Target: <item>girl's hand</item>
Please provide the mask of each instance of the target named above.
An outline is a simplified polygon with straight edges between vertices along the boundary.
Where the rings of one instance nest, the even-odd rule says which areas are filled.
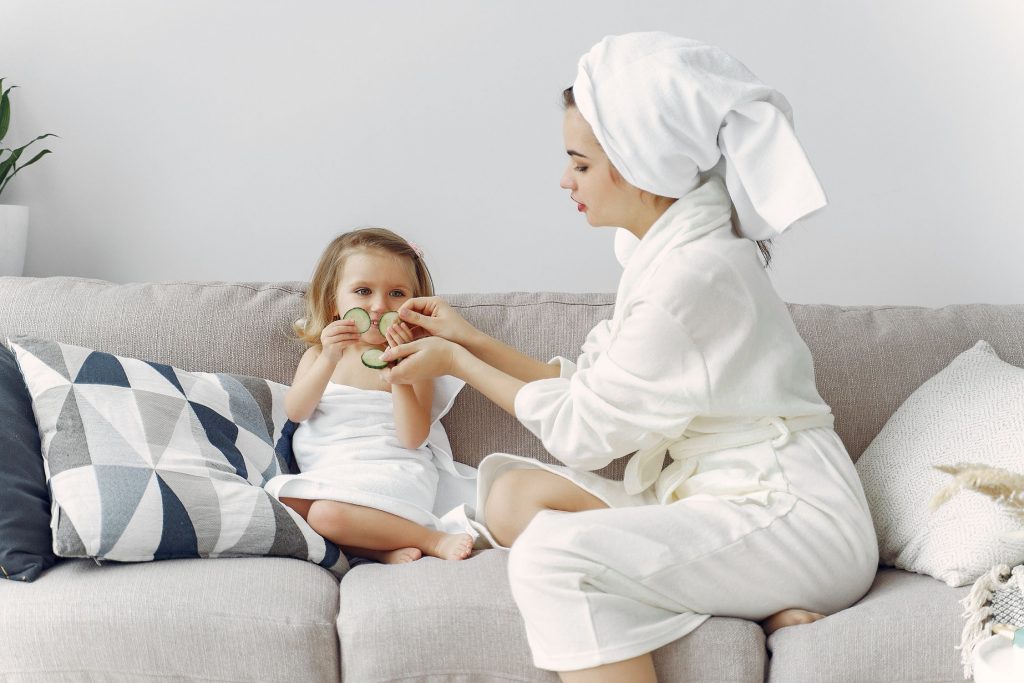
[[[361,336],[358,331],[354,320],[337,320],[328,324],[322,332],[320,337],[323,355],[329,360],[335,362],[339,361],[344,349],[359,341]]]
[[[409,325],[403,322],[396,322],[387,329],[385,336],[390,348],[411,342],[417,338]]]
[[[443,338],[464,346],[477,330],[460,315],[446,302],[439,297],[420,297],[409,299],[400,307],[398,312],[401,320],[420,329],[423,333],[414,335],[419,338],[429,335]]]
[[[454,373],[459,353],[466,353],[461,346],[440,337],[427,337],[387,349],[381,357],[383,361],[403,360],[399,365],[383,369],[385,380],[392,384],[411,384]]]

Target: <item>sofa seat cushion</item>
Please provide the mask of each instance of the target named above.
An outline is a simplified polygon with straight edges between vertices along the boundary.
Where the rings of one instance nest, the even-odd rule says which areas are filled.
[[[174,559],[158,563],[97,565],[89,560],[70,560],[58,564],[33,583],[0,582],[0,681],[189,680],[222,681],[338,681],[340,669],[336,627],[338,582],[328,571],[310,563],[288,558]]]
[[[967,595],[969,588],[951,588],[933,578],[896,569],[883,569],[878,574],[868,594],[852,607],[811,624],[780,629],[767,640],[771,655],[769,683],[802,683],[808,681],[918,681],[962,683],[963,674],[958,647],[963,624],[961,600]]]
[[[399,680],[432,681],[558,681],[556,674],[533,667],[524,627],[511,594],[507,578],[507,551],[485,550],[460,563],[427,557],[404,565],[364,564],[351,569],[340,584],[340,609],[338,626],[341,642],[343,680],[364,683]],[[767,664],[763,632],[758,624],[738,619],[713,618],[689,635],[654,652],[659,681],[763,681]]]

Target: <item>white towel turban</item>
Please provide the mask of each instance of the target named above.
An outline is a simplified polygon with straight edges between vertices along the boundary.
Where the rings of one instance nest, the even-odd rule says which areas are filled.
[[[736,210],[739,232],[750,239],[763,240],[777,236],[796,221],[827,204],[827,199],[793,129],[791,106],[782,94],[759,81],[743,64],[719,48],[657,31],[606,37],[581,58],[573,90],[576,105],[616,169],[632,185],[661,196],[679,198],[701,184],[700,173],[721,173],[723,156],[725,181]]]

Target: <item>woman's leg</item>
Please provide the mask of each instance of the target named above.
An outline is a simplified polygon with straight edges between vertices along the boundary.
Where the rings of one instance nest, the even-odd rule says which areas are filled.
[[[511,546],[537,513],[543,510],[556,510],[568,512],[576,512],[599,509],[608,507],[603,501],[563,477],[543,469],[511,469],[499,475],[490,488],[485,504],[485,517],[488,528],[496,540],[506,547]]]
[[[567,672],[563,672],[559,674],[563,683],[619,683],[626,680],[632,683],[656,683],[657,679],[651,654],[647,653],[634,658],[589,669]]]
[[[778,629],[790,626],[808,624],[823,618],[825,615],[807,610],[791,608],[780,611],[774,614],[760,623],[766,635],[770,635]]]
[[[282,502],[296,510],[316,532],[337,544],[350,553],[387,562],[411,561],[418,558],[416,552],[444,559],[459,560],[467,558],[472,551],[473,539],[467,534],[451,534],[427,528],[398,516],[372,508],[334,501],[281,498]]]

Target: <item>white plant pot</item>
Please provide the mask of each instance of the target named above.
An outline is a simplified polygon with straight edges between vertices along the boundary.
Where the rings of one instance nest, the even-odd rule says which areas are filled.
[[[29,220],[29,207],[18,205],[0,205],[0,276],[21,276],[23,272],[26,251]]]

